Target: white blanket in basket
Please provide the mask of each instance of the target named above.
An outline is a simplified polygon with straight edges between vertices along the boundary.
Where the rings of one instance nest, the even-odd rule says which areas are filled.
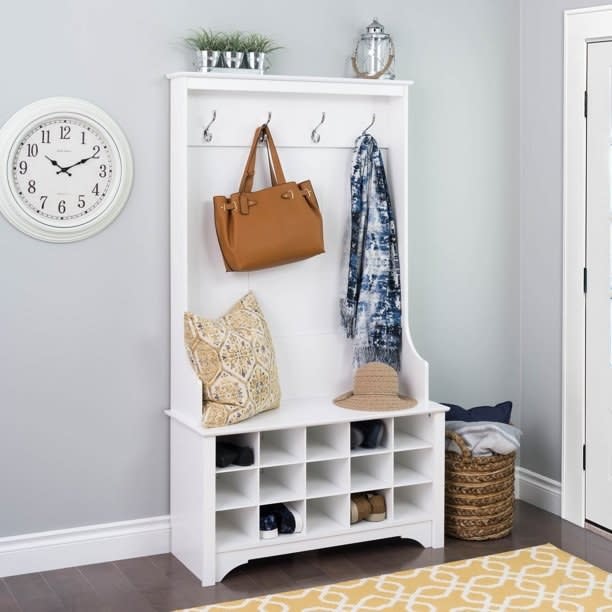
[[[473,456],[485,456],[495,454],[508,454],[519,449],[521,432],[517,427],[508,424],[484,421],[469,422],[459,421],[446,421],[446,429],[460,434],[472,451]],[[446,449],[461,455],[461,451],[454,441],[446,439]]]

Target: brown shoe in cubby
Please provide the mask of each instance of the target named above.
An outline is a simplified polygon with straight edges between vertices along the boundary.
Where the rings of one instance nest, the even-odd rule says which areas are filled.
[[[386,504],[384,495],[377,493],[367,493],[366,497],[371,509],[369,514],[365,516],[365,520],[375,522],[386,520]]]
[[[364,494],[351,495],[351,525],[367,518],[371,511],[371,506],[368,500]]]

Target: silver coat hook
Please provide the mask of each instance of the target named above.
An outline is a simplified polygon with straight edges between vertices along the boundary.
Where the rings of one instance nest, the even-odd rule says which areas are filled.
[[[377,114],[373,113],[371,122],[370,123],[362,132],[362,135],[365,135],[368,131],[374,124],[376,119],[376,115]]]
[[[272,115],[270,111],[268,111],[268,116],[267,121],[262,125],[265,127],[267,127],[271,121],[271,117]],[[260,137],[260,142],[264,142],[265,138],[263,131]]]
[[[211,142],[213,137],[211,131],[210,133],[210,128],[213,123],[215,122],[216,118],[216,110],[213,110],[213,113],[211,121],[208,124],[204,129],[203,132],[203,140],[207,143]]]
[[[325,112],[322,112],[322,115],[321,120],[317,126],[312,130],[311,135],[311,139],[314,144],[319,143],[321,138],[319,132],[318,134],[318,130],[322,125],[325,122],[326,114]]]

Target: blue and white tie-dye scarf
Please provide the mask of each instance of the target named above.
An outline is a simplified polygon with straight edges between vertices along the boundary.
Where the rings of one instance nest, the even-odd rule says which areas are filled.
[[[365,134],[356,139],[353,158],[351,182],[351,231],[346,246],[345,259],[347,267],[347,289],[340,301],[341,318],[348,338],[354,338],[354,367],[373,361],[384,362],[399,371],[402,339],[400,273],[396,226],[381,153],[375,139],[369,134]]]

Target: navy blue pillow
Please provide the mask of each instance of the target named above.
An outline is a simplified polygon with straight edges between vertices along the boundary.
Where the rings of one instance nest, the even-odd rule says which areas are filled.
[[[512,406],[512,402],[508,401],[492,406],[480,406],[469,409],[465,409],[457,405],[451,404],[442,404],[451,408],[446,414],[446,421],[463,421],[467,422],[482,421],[497,422],[509,424],[511,415]]]

